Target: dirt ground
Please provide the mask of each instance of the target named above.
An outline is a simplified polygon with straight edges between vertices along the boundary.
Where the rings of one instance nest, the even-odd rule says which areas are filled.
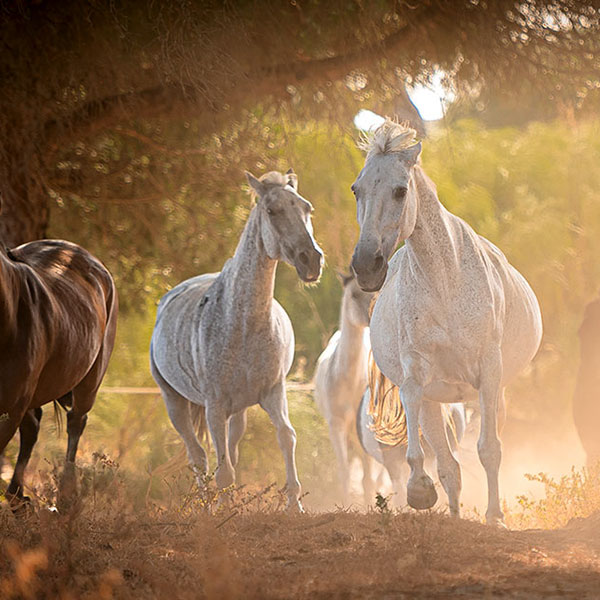
[[[228,598],[496,598],[600,598],[600,513],[571,523],[564,529],[515,531],[493,529],[471,520],[455,520],[438,513],[341,512],[295,515],[278,512],[223,513],[212,516],[196,512],[186,515],[179,510],[132,511],[116,503],[92,510],[73,510],[67,517],[40,509],[16,519],[4,505],[0,511],[0,598],[48,599],[111,598],[223,599]]]

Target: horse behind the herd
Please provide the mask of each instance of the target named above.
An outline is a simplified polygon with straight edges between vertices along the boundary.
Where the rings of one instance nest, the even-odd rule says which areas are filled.
[[[20,433],[20,449],[12,479],[6,493],[7,498],[16,509],[27,499],[23,494],[23,479],[25,470],[38,435],[43,404],[56,401],[70,408],[67,417],[68,444],[65,470],[66,482],[73,482],[74,464],[78,443],[108,364],[115,338],[118,307],[116,290],[110,273],[98,260],[80,246],[62,240],[41,240],[24,244],[8,252],[0,251],[0,330],[2,334],[0,370],[0,454],[18,429]]]
[[[435,433],[431,441],[436,454],[440,479],[448,496],[451,514],[458,515],[461,483],[460,466],[448,443],[440,402],[455,402],[471,392],[478,391],[481,411],[481,427],[478,449],[488,480],[487,522],[498,523],[504,518],[499,503],[498,474],[501,458],[501,445],[498,435],[498,410],[503,410],[505,385],[531,361],[541,343],[542,325],[538,302],[528,283],[493,244],[476,234],[468,224],[445,209],[438,199],[435,187],[417,163],[422,144],[414,142],[414,130],[387,119],[366,141],[366,162],[352,187],[357,199],[360,237],[355,249],[352,265],[362,289],[373,291],[381,289],[371,320],[371,341],[375,361],[383,373],[398,386],[406,415],[408,442],[407,459],[411,468],[407,489],[408,503],[415,508],[429,508],[438,498],[432,481],[423,468],[423,451],[420,443],[419,422]],[[406,242],[404,246],[388,261],[400,241]]]
[[[370,505],[375,495],[375,485],[373,479],[373,461],[362,449],[358,443],[356,432],[356,417],[359,404],[367,383],[368,356],[370,351],[369,330],[369,308],[374,294],[362,291],[352,275],[342,275],[343,291],[339,330],[332,336],[317,362],[314,396],[316,404],[328,423],[330,438],[337,461],[339,478],[342,485],[343,499],[347,505],[350,500],[350,449],[357,451],[363,467],[363,490],[365,503]]]
[[[600,459],[600,297],[588,304],[585,308],[583,321],[579,329],[580,347],[580,363],[573,403],[573,414],[575,425],[585,452],[588,466],[594,466]]]
[[[268,414],[277,430],[278,441],[286,463],[288,507],[301,510],[300,488],[295,461],[296,434],[289,420],[285,381],[293,359],[294,337],[291,323],[283,308],[273,297],[276,267],[279,259],[293,265],[302,281],[313,282],[320,277],[324,256],[313,237],[310,203],[297,193],[297,176],[291,170],[285,174],[270,172],[258,179],[247,173],[247,179],[258,200],[251,212],[233,258],[227,261],[220,273],[203,275],[184,281],[165,295],[160,302],[150,350],[151,371],[161,389],[170,419],[186,445],[189,461],[200,479],[208,467],[206,453],[198,441],[191,414],[193,405],[203,408],[217,455],[216,483],[221,489],[234,483],[239,441],[245,429],[247,408],[258,403]]]

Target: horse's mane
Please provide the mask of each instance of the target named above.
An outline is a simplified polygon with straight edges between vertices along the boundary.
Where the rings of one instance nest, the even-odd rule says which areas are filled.
[[[288,176],[281,173],[277,171],[271,171],[264,174],[257,179],[262,182],[269,186],[278,186],[285,187],[289,182]],[[251,187],[250,192],[252,198],[256,199],[256,193]]]
[[[11,249],[7,247],[6,249],[5,247],[6,256],[11,260],[14,262],[25,262],[15,255]]]
[[[288,177],[285,175],[277,171],[271,171],[262,175],[259,179],[262,182],[271,185],[278,185],[285,186],[288,182]]]
[[[417,132],[406,122],[400,122],[386,117],[385,121],[373,132],[363,133],[358,143],[358,147],[367,153],[367,159],[374,155],[400,152],[411,147],[417,143]]]

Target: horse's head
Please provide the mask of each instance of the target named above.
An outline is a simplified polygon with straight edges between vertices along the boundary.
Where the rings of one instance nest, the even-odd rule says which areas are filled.
[[[340,273],[339,275],[344,288],[344,292],[342,302],[345,318],[353,325],[359,327],[368,327],[370,320],[370,307],[373,297],[373,293],[363,291],[358,284],[353,274],[348,275]]]
[[[365,142],[362,147],[367,150],[367,157],[363,168],[352,186],[357,202],[357,217],[360,228],[360,236],[355,249],[351,265],[361,288],[367,291],[376,291],[382,287],[387,273],[387,263],[398,244],[410,236],[415,228],[417,212],[417,200],[411,174],[421,151],[421,144],[415,141],[415,130],[387,119]]]
[[[285,175],[275,171],[265,174],[259,179],[247,172],[247,180],[256,195],[261,237],[267,254],[272,260],[282,260],[295,267],[300,278],[307,283],[319,280],[323,263],[323,253],[314,238],[311,217],[312,205],[297,192],[298,180],[297,176],[291,168]]]

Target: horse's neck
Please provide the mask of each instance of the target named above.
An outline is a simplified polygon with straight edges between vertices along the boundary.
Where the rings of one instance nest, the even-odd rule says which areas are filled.
[[[269,258],[266,253],[260,234],[260,215],[255,207],[250,215],[241,237],[234,255],[227,265],[225,284],[228,288],[230,301],[229,308],[245,320],[269,317],[272,305],[277,261]]]
[[[350,322],[347,313],[347,308],[344,302],[342,305],[340,324],[340,337],[336,352],[338,364],[344,371],[354,369],[360,366],[360,361],[364,359],[364,352],[363,343],[365,327],[358,326]]]
[[[445,209],[438,199],[434,184],[418,165],[414,170],[413,180],[418,205],[416,222],[414,230],[410,237],[406,240],[407,254],[409,259],[422,274],[439,282],[446,281],[451,273],[459,271],[459,266],[464,234],[460,220]]]

